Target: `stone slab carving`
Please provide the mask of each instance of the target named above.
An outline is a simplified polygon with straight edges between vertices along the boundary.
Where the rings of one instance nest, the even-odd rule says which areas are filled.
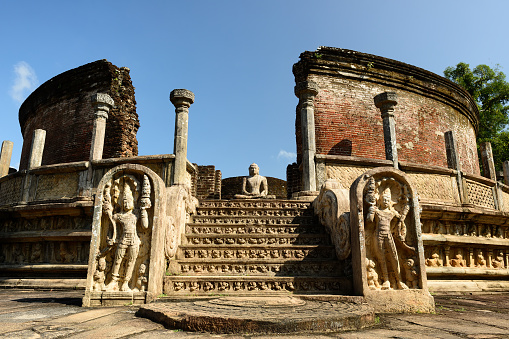
[[[165,237],[166,205],[165,187],[162,179],[149,169],[141,165],[125,164],[116,167],[107,172],[99,183],[95,201],[86,289],[83,306],[111,305],[150,301],[162,292],[164,269],[164,241]]]
[[[420,173],[413,173],[409,175],[417,190],[421,199],[451,203],[460,203],[460,198],[458,192],[458,188],[455,176],[453,177],[444,175]]]
[[[321,224],[325,226],[330,235],[336,251],[336,254],[339,260],[344,260],[348,258],[351,252],[350,243],[350,223],[349,200],[348,190],[342,188],[338,182],[331,180],[327,180],[321,190],[319,196],[313,201],[314,212],[318,217]]]
[[[434,310],[433,297],[428,293],[420,221],[420,210],[416,191],[406,175],[397,169],[386,167],[381,167],[364,172],[350,188],[350,218],[352,249],[353,285],[357,294],[365,296],[366,300],[375,307],[376,312],[392,312],[396,310],[410,312],[430,312]]]

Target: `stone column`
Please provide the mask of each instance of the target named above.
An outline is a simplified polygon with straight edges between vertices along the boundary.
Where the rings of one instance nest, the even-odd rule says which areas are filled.
[[[10,164],[13,148],[13,142],[6,140],[2,142],[2,144],[0,156],[0,178],[5,176],[8,175],[9,171]]]
[[[395,126],[394,113],[394,108],[397,104],[397,94],[394,92],[385,92],[378,95],[374,97],[375,106],[380,109],[383,122],[383,126],[385,146],[386,159],[393,161],[394,168],[398,169],[398,164],[397,147]]]
[[[504,183],[507,185],[509,185],[509,161],[505,160],[507,161],[504,161],[503,165]]]
[[[480,146],[482,166],[483,166],[484,177],[488,178],[492,180],[496,181],[496,175],[494,161],[491,144],[490,142],[483,142]]]
[[[455,136],[453,131],[448,131],[444,133],[445,140],[446,152],[448,167],[457,171],[456,178],[459,192],[460,200],[462,203],[465,201],[464,196],[463,182],[461,170],[461,166],[457,149],[457,144]]]
[[[106,123],[108,116],[109,110],[114,106],[114,102],[112,98],[107,94],[103,93],[99,93],[92,95],[91,100],[92,105],[94,108],[95,115],[90,152],[90,160],[98,160],[102,159],[105,135]]]
[[[449,263],[450,257],[450,247],[448,246],[447,245],[444,249],[445,259],[444,266],[448,267],[449,265],[450,267],[450,261]]]
[[[468,249],[469,253],[469,261],[468,263],[469,267],[475,267],[474,254],[474,249],[472,248],[470,248]]]
[[[296,84],[295,89],[295,95],[299,98],[301,107],[300,110],[302,142],[302,191],[317,191],[316,182],[315,155],[316,151],[315,133],[314,114],[314,98],[318,93],[318,87],[316,83],[311,81],[304,81]]]
[[[41,166],[43,154],[45,143],[46,131],[41,129],[37,129],[33,132],[31,148],[29,157],[28,170]]]
[[[173,170],[173,184],[184,184],[186,180],[187,152],[188,126],[188,110],[190,105],[194,103],[194,93],[185,89],[174,89],[170,94],[170,100],[175,107],[176,116],[175,123],[174,146],[174,150],[175,160]]]

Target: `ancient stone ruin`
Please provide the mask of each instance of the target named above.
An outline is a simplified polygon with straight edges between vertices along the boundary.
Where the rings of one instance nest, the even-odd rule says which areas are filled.
[[[335,310],[363,309],[364,325],[374,321],[374,312],[432,312],[435,306],[429,292],[472,291],[507,292],[509,271],[509,187],[495,176],[490,144],[483,145],[481,155],[485,177],[481,177],[475,139],[479,124],[479,113],[473,99],[459,86],[431,72],[393,60],[339,48],[321,47],[313,52],[303,52],[293,69],[295,77],[297,162],[288,166],[286,180],[262,177],[256,164],[251,164],[248,177],[223,178],[213,165],[200,166],[187,160],[187,130],[195,95],[187,89],[173,89],[169,98],[175,107],[176,123],[173,155],[137,156],[136,132],[139,126],[129,69],[100,60],[57,75],[34,91],[21,106],[19,116],[24,142],[19,171],[8,173],[13,143],[3,142],[0,158],[0,285],[12,287],[77,288],[85,290],[83,306],[144,304],[164,295],[182,303],[148,305],[139,312],[156,319],[165,314],[168,324],[194,329],[192,320],[186,326],[167,314],[187,308],[190,320],[198,307],[232,309],[241,305],[275,305],[272,298],[281,298],[281,307],[312,307],[323,310],[324,302]],[[307,323],[332,329],[340,321],[332,309],[317,322]],[[215,295],[229,298],[188,304],[186,298]],[[302,319],[287,318],[295,328],[306,328]],[[277,324],[266,331],[280,331]]]

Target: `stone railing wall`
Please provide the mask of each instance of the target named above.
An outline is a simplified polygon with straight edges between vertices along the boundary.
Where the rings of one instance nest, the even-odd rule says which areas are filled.
[[[171,186],[172,181],[171,177],[174,155],[155,155],[138,157],[107,159],[89,162],[81,162],[42,166],[29,171],[22,171],[11,174],[0,179],[0,285],[18,285],[40,287],[83,287],[86,276],[92,224],[93,199],[97,185],[105,173],[113,167],[126,163],[140,164],[149,168],[161,177],[166,186]],[[196,178],[196,167],[188,162],[187,169],[190,186],[196,185],[190,178]],[[28,278],[39,277],[34,285]]]
[[[457,171],[450,169],[432,166],[419,165],[400,162],[400,168],[408,175],[417,191],[422,209],[421,220],[425,253],[426,270],[430,281],[430,288],[453,290],[457,289],[470,290],[494,290],[508,288],[509,284],[501,284],[500,280],[506,280],[509,276],[509,186],[483,177],[462,174],[462,180],[458,181]],[[392,162],[387,160],[378,160],[341,156],[329,156],[317,155],[317,184],[319,188],[327,179],[335,179],[343,188],[348,189],[357,178],[372,167],[392,166]],[[478,283],[468,285],[466,281],[477,280],[484,281],[481,288]],[[445,281],[462,281],[460,285],[444,284]],[[485,281],[491,281],[490,286],[486,285]]]

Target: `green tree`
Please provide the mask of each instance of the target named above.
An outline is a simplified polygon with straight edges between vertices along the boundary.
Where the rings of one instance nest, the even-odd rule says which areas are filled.
[[[477,138],[477,146],[486,141],[491,142],[493,150],[495,163],[497,170],[501,170],[503,161],[509,160],[509,133],[507,129],[509,122],[509,84],[504,73],[500,71],[498,65],[493,69],[486,65],[479,65],[471,70],[468,64],[461,62],[454,67],[447,67],[444,72],[445,77],[463,87],[473,98],[477,104],[480,114],[480,119],[479,132]]]

